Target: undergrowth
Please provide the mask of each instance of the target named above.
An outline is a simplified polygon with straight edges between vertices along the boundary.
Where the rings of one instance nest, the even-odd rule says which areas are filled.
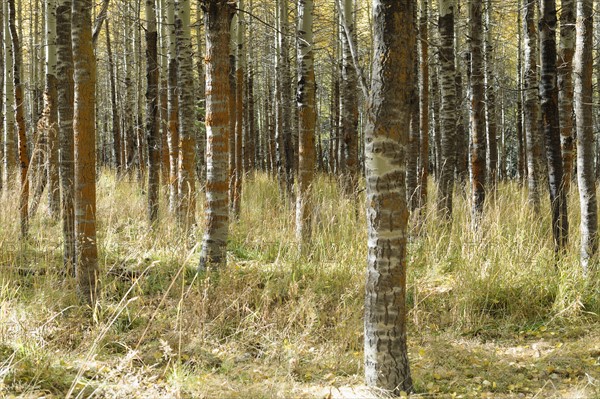
[[[293,209],[289,200],[280,197],[276,184],[262,173],[246,180],[240,220],[231,225],[227,269],[196,274],[204,209],[198,200],[197,229],[186,237],[161,203],[161,222],[151,229],[146,225],[144,189],[126,179],[116,182],[110,173],[103,173],[98,182],[98,229],[102,295],[95,310],[81,305],[75,293],[73,279],[63,277],[60,222],[49,218],[43,205],[32,221],[30,239],[19,241],[16,192],[5,192],[1,200],[0,235],[0,394],[21,397],[211,397],[361,397],[368,394],[362,385],[363,303],[366,250],[366,227],[363,196],[348,199],[339,192],[335,181],[321,175],[314,184],[314,236],[309,250],[300,255],[295,242]],[[479,229],[473,229],[469,200],[462,187],[457,189],[452,224],[437,218],[433,199],[420,218],[413,217],[410,228],[408,285],[409,351],[417,393],[450,397],[512,397],[516,395],[546,397],[597,397],[600,393],[600,284],[597,273],[584,279],[578,261],[578,206],[575,192],[570,195],[571,238],[566,254],[557,259],[552,249],[548,203],[537,216],[527,204],[525,190],[515,183],[502,182],[495,197],[488,200]]]

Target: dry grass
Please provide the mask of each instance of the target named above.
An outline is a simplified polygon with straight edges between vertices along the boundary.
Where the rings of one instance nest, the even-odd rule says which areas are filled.
[[[98,212],[103,295],[96,310],[82,308],[73,292],[73,281],[61,277],[61,224],[46,217],[43,205],[32,223],[32,235],[28,242],[19,242],[15,194],[6,192],[1,201],[0,235],[0,395],[20,397],[173,398],[255,397],[377,397],[362,386],[362,316],[366,237],[362,201],[343,198],[332,181],[322,176],[315,185],[315,231],[310,252],[299,255],[294,239],[293,210],[278,197],[277,186],[262,174],[246,184],[240,221],[232,226],[227,270],[197,275],[199,227],[196,235],[184,238],[162,205],[163,222],[152,231],[146,227],[144,191],[128,181],[116,182],[106,173],[100,177]],[[480,231],[470,229],[469,203],[458,193],[453,226],[444,225],[429,211],[422,226],[412,228],[408,296],[410,327],[409,338],[410,358],[418,396],[461,397],[600,397],[600,284],[597,277],[583,279],[577,262],[577,195],[571,195],[572,246],[562,260],[554,262],[548,217],[538,217],[528,208],[524,191],[513,183],[502,183],[495,201],[488,203]]]

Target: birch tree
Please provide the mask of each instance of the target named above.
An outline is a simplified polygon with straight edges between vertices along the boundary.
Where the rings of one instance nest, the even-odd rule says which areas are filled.
[[[368,252],[365,306],[365,373],[367,385],[381,388],[397,395],[402,391],[409,392],[413,389],[409,366],[406,339],[406,256],[408,211],[406,202],[404,161],[409,132],[411,81],[413,77],[413,55],[411,43],[416,39],[412,23],[414,2],[410,0],[373,0],[374,48],[369,114],[365,128],[365,154],[367,205]]]
[[[13,65],[13,58],[11,36],[9,28],[9,13],[8,2],[3,2],[3,19],[2,21],[4,42],[3,40],[4,60],[4,91],[5,95],[4,110],[4,168],[4,186],[8,187],[17,165],[15,135],[14,96]]]
[[[176,0],[176,16],[175,20],[177,41],[177,81],[179,92],[179,102],[178,106],[179,116],[179,135],[180,147],[178,169],[178,191],[179,197],[177,214],[179,222],[187,229],[195,224],[196,195],[195,188],[195,126],[193,66],[192,55],[190,19],[190,0]]]
[[[27,237],[29,228],[29,215],[28,210],[29,188],[28,172],[29,168],[29,159],[26,134],[24,100],[23,86],[21,81],[22,49],[20,43],[20,39],[16,25],[16,15],[15,0],[8,0],[8,20],[13,58],[12,68],[12,73],[14,100],[14,113],[16,120],[18,147],[20,190],[19,200],[21,237]]]
[[[228,155],[229,135],[234,133],[229,129],[229,106],[230,98],[228,73],[230,64],[229,59],[230,25],[234,12],[232,5],[228,0],[202,0],[202,5],[204,12],[204,21],[206,40],[206,112],[207,156],[206,199],[205,210],[206,228],[203,238],[199,269],[203,270],[208,267],[218,267],[226,265],[226,250],[229,221],[228,190]]]
[[[311,219],[312,215],[311,192],[311,187],[314,176],[315,161],[314,142],[316,117],[315,106],[315,82],[313,44],[313,10],[314,4],[312,0],[299,0],[298,5],[298,44],[297,53],[298,61],[297,101],[299,120],[299,156],[296,210],[296,236],[302,251],[311,238]]]
[[[540,105],[538,91],[538,75],[537,70],[538,48],[537,43],[538,39],[537,30],[535,22],[536,2],[526,0],[523,8],[524,40],[524,125],[525,129],[528,179],[528,200],[538,214],[540,207],[540,179],[543,173],[542,156],[542,138],[539,126]]]
[[[426,207],[427,201],[427,189],[429,158],[429,80],[428,27],[428,0],[420,0],[420,7],[419,31],[420,51],[420,91],[419,95],[420,101],[420,153],[419,160],[420,167],[419,179],[420,191],[419,195],[421,208]]]
[[[563,179],[564,189],[567,195],[569,193],[572,176],[573,162],[573,93],[573,58],[575,50],[576,33],[575,30],[575,0],[561,0],[560,27],[560,42],[558,54],[558,88],[559,114],[561,145],[564,178]]]
[[[158,93],[159,67],[158,62],[158,36],[157,27],[156,8],[154,0],[146,0],[145,6],[146,30],[146,77],[147,81],[146,104],[146,132],[148,148],[148,217],[151,225],[158,220],[159,199],[160,163],[160,148],[158,114],[159,116]]]
[[[352,56],[350,45],[350,39],[356,43],[355,34],[353,0],[343,0],[342,3],[341,17],[344,28],[344,34],[341,35],[342,63],[342,67],[340,95],[341,132],[343,140],[343,168],[344,190],[349,195],[354,195],[358,187],[358,98],[357,85],[358,79]]]
[[[63,252],[64,266],[68,273],[74,273],[76,262],[75,235],[74,182],[75,182],[74,153],[73,110],[74,99],[73,60],[71,27],[72,5],[72,0],[58,0],[57,9],[57,83],[60,152],[59,154],[61,191],[63,243]]]
[[[79,292],[82,298],[92,305],[96,303],[99,294],[97,290],[98,268],[96,232],[96,167],[95,138],[95,103],[96,63],[93,51],[92,40],[91,12],[93,4],[92,0],[73,0],[72,15],[72,40],[74,71],[74,120],[73,124],[75,149],[75,222],[77,265],[76,270]]]
[[[438,22],[441,44],[439,55],[440,65],[441,107],[440,115],[441,129],[441,160],[439,182],[438,211],[445,217],[450,218],[452,214],[452,199],[454,183],[454,174],[456,163],[456,134],[457,124],[455,55],[454,38],[454,13],[456,6],[455,0],[439,0],[439,22]]]
[[[482,0],[470,0],[469,42],[471,71],[470,70],[471,92],[471,99],[470,120],[472,135],[471,164],[472,176],[473,213],[476,220],[482,213],[485,197],[486,176],[485,171],[486,156],[484,86],[483,52],[483,43],[482,34],[483,30],[482,21],[482,17],[483,7]]]
[[[541,80],[540,89],[542,120],[542,130],[544,135],[548,170],[548,178],[552,219],[552,229],[555,247],[555,251],[565,250],[568,238],[568,224],[566,195],[563,184],[563,168],[560,141],[560,131],[558,109],[557,67],[556,24],[557,20],[555,0],[542,0],[540,12]]]
[[[168,138],[168,142],[170,166],[169,191],[169,208],[172,213],[176,212],[179,195],[178,186],[179,135],[179,125],[178,114],[179,102],[177,92],[177,71],[178,67],[177,62],[176,37],[175,28],[175,0],[166,0],[167,10],[167,20],[169,44],[168,45]]]
[[[59,168],[58,153],[59,149],[58,132],[57,78],[56,74],[57,62],[57,50],[56,39],[57,35],[56,12],[56,0],[46,0],[45,20],[46,56],[46,71],[44,101],[44,107],[45,125],[47,136],[47,152],[46,156],[47,168],[48,194],[48,208],[50,215],[56,218],[60,215],[60,208]]]
[[[597,234],[598,228],[597,205],[594,166],[593,100],[593,83],[592,79],[593,69],[593,0],[577,0],[577,31],[575,61],[575,106],[577,126],[577,171],[581,211],[581,243],[580,256],[584,273],[587,273],[590,259],[597,251],[598,241]]]

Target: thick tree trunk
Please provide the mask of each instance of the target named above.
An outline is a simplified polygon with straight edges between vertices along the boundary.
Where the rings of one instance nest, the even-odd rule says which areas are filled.
[[[558,100],[557,71],[556,61],[557,57],[556,36],[556,9],[555,0],[542,0],[540,14],[541,74],[541,83],[540,88],[542,119],[542,130],[544,134],[548,172],[548,178],[552,218],[552,228],[555,248],[557,252],[565,249],[568,241],[568,225],[566,195],[563,183],[563,170],[560,140],[560,134]]]
[[[29,195],[29,183],[28,179],[29,161],[26,132],[23,87],[21,81],[21,72],[22,56],[20,42],[15,22],[16,17],[15,0],[8,0],[8,20],[11,40],[13,59],[13,70],[14,112],[16,120],[18,143],[18,149],[20,181],[20,195],[19,200],[21,236],[24,238],[28,235],[29,225],[28,203]]]
[[[229,61],[230,25],[234,11],[232,5],[226,0],[203,0],[202,5],[204,10],[206,35],[206,103],[207,161],[206,201],[205,209],[206,229],[203,238],[199,269],[203,270],[208,267],[220,267],[226,265],[226,248],[229,222],[228,195],[228,139],[231,132],[229,126],[229,110],[228,106],[230,102],[229,79]]]
[[[158,84],[159,76],[158,53],[157,49],[158,41],[155,0],[146,0],[145,9],[145,14],[147,26],[146,31],[146,74],[147,81],[146,104],[146,133],[148,148],[148,218],[151,225],[158,220],[159,200],[160,164],[160,148],[158,110],[159,112],[158,95]]]
[[[413,388],[410,372],[406,339],[406,256],[408,212],[406,202],[404,162],[409,133],[411,81],[413,77],[413,56],[411,43],[416,39],[412,22],[414,2],[410,0],[373,0],[374,41],[374,57],[370,99],[368,108],[370,112],[365,129],[365,156],[367,195],[368,253],[365,305],[365,373],[367,385],[384,389],[398,395],[400,391],[411,392]]]
[[[469,32],[470,40],[469,44],[471,57],[470,61],[471,69],[470,73],[471,89],[471,105],[470,116],[472,136],[471,161],[472,178],[473,212],[474,220],[476,220],[482,215],[485,196],[486,179],[485,168],[486,156],[484,87],[483,50],[483,45],[482,34],[483,30],[482,21],[482,15],[483,7],[482,0],[470,0],[470,15]]]
[[[96,63],[92,45],[91,9],[93,4],[92,0],[74,0],[72,11],[72,38],[74,69],[74,120],[75,164],[75,220],[77,263],[76,271],[77,275],[79,292],[84,300],[93,306],[96,302],[98,297],[97,282],[99,272],[97,254],[96,231],[96,169],[95,138],[95,101]]]
[[[312,0],[300,0],[298,4],[298,47],[297,51],[298,63],[297,98],[299,121],[299,156],[296,210],[296,235],[301,251],[306,249],[310,241],[312,229],[312,216],[311,187],[314,176],[315,160],[314,142],[316,119],[315,104],[316,100],[315,93],[315,82],[313,44],[313,9],[314,5]]]
[[[441,129],[441,154],[440,175],[438,180],[439,190],[437,208],[444,218],[452,218],[452,200],[454,184],[454,174],[456,163],[457,122],[455,52],[454,45],[454,13],[456,5],[454,0],[439,0],[439,28],[441,43],[439,55],[440,67],[441,105],[440,115]]]
[[[68,274],[74,274],[76,262],[75,239],[74,180],[74,145],[73,122],[74,89],[73,72],[73,59],[71,30],[72,0],[59,0],[57,8],[57,73],[59,132],[60,154],[60,175],[62,203],[62,225],[64,245],[63,253],[64,265]]]
[[[573,167],[573,93],[573,58],[575,50],[576,33],[575,32],[575,0],[561,0],[560,27],[560,45],[558,55],[558,61],[559,119],[560,125],[561,149],[564,175],[563,180],[565,194],[569,194],[572,177]]]
[[[593,100],[593,83],[592,79],[593,69],[593,0],[577,0],[577,39],[575,59],[575,106],[577,125],[577,169],[581,211],[581,250],[580,255],[584,274],[587,274],[590,258],[595,255],[598,245],[598,240],[597,236],[598,228],[597,205],[594,166]]]

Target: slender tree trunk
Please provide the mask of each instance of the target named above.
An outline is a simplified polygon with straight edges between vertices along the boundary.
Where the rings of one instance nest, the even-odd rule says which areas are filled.
[[[97,281],[99,272],[97,254],[96,231],[96,188],[95,119],[95,101],[96,63],[92,45],[92,33],[91,18],[92,0],[74,0],[72,11],[72,38],[74,69],[74,116],[75,170],[75,220],[77,263],[76,269],[79,291],[82,297],[89,303],[95,305],[98,297]]]
[[[28,177],[29,161],[26,132],[23,87],[21,81],[21,69],[22,59],[20,41],[15,22],[16,17],[15,0],[8,0],[8,17],[13,57],[13,79],[14,101],[14,112],[16,120],[18,143],[18,149],[20,168],[20,197],[19,202],[21,235],[23,238],[27,237],[29,228],[28,200],[29,198],[29,184]]]
[[[187,229],[195,224],[196,197],[195,188],[195,125],[193,71],[190,24],[190,0],[176,0],[177,58],[178,67],[177,72],[177,81],[179,89],[179,133],[180,145],[178,179],[178,189],[180,197],[178,211],[178,221]]]
[[[14,172],[17,166],[17,150],[15,142],[14,88],[13,71],[13,58],[11,36],[9,28],[9,15],[8,2],[3,2],[4,17],[2,22],[3,26],[4,45],[4,93],[5,93],[4,116],[4,186],[8,187],[11,186],[11,181]]]
[[[63,256],[65,269],[69,275],[75,272],[76,259],[75,242],[74,178],[74,149],[73,116],[74,92],[72,40],[71,33],[71,22],[72,0],[59,0],[57,8],[57,73],[59,132],[60,154],[59,158],[62,205],[62,225],[64,245]]]
[[[58,135],[58,116],[57,93],[57,78],[56,74],[57,62],[57,52],[56,39],[57,35],[56,12],[56,0],[46,0],[46,84],[44,96],[45,105],[44,110],[46,122],[47,136],[47,168],[48,190],[48,210],[50,215],[55,218],[60,217],[60,195],[58,161],[58,152],[59,148]]]
[[[177,62],[176,46],[175,15],[174,0],[167,0],[167,24],[169,32],[168,61],[168,142],[170,165],[169,194],[169,208],[171,212],[176,212],[179,196],[178,183],[179,136],[179,128],[178,111],[179,105],[178,92],[177,71],[178,67]]]
[[[440,112],[441,130],[441,154],[440,175],[438,180],[439,190],[437,207],[439,212],[446,218],[452,218],[452,200],[454,184],[454,176],[456,161],[457,122],[455,52],[454,43],[454,13],[456,6],[455,0],[439,0],[439,27],[441,46],[439,54],[440,66],[440,79],[442,107]]]
[[[125,70],[125,100],[124,108],[125,112],[124,125],[125,155],[126,163],[126,170],[129,177],[132,177],[135,160],[135,118],[134,114],[135,96],[135,88],[133,78],[134,75],[133,70],[134,66],[132,44],[132,27],[128,22],[124,28],[125,33],[124,40],[125,46],[124,50]],[[131,13],[130,8],[130,4],[127,4],[127,8],[128,14]]]
[[[526,167],[526,156],[524,135],[523,128],[523,105],[522,100],[523,96],[522,92],[523,88],[522,75],[522,35],[521,0],[518,0],[517,5],[517,23],[518,27],[517,42],[517,90],[516,113],[516,120],[517,156],[517,170],[519,181],[524,182],[526,179],[527,174]]]
[[[523,9],[524,15],[523,19],[524,27],[524,49],[525,53],[524,60],[524,119],[526,143],[528,178],[528,189],[529,187],[528,199],[537,214],[540,208],[540,178],[543,172],[542,161],[542,138],[539,126],[539,116],[540,108],[538,89],[538,84],[537,61],[538,57],[537,44],[538,39],[536,26],[534,21],[535,19],[536,1],[527,1]]]
[[[350,40],[356,41],[354,37],[355,33],[354,20],[353,0],[343,0],[343,9],[341,13],[341,17],[344,27],[342,35],[341,47],[342,51],[342,81],[340,95],[341,132],[342,136],[343,152],[342,156],[344,166],[343,175],[344,189],[347,195],[354,196],[358,188],[358,90],[357,85],[358,79],[354,64],[350,47]]]
[[[457,137],[455,146],[456,152],[456,177],[461,185],[466,183],[469,179],[468,156],[469,141],[468,128],[468,107],[465,101],[463,82],[463,65],[464,61],[462,53],[460,34],[455,33],[455,52],[456,74],[456,82],[455,80],[456,90],[457,124],[456,137]],[[455,31],[460,28],[461,0],[456,0],[457,5],[455,23]]]
[[[558,65],[559,115],[562,159],[564,176],[563,181],[565,193],[569,194],[572,177],[573,167],[573,95],[573,58],[575,50],[576,33],[575,30],[575,0],[561,0],[560,27],[560,45],[558,55]]]
[[[281,124],[283,143],[285,154],[285,169],[287,194],[291,197],[293,194],[294,174],[296,169],[296,155],[294,136],[292,129],[292,115],[291,108],[292,104],[291,89],[291,80],[289,58],[289,47],[288,38],[289,34],[288,11],[288,0],[278,0],[279,14],[278,40],[279,42],[278,75],[277,79],[281,86],[280,91],[280,103],[282,119]]]
[[[442,153],[441,114],[440,98],[441,96],[440,92],[439,77],[440,73],[438,65],[434,62],[432,66],[433,73],[431,77],[431,86],[432,108],[431,112],[433,119],[433,150],[434,160],[433,167],[434,177],[437,182],[440,178],[442,161],[441,151]],[[438,47],[437,43],[435,47]]]
[[[230,25],[234,11],[232,5],[226,0],[203,0],[202,5],[205,17],[206,41],[206,102],[207,160],[206,203],[205,209],[206,227],[202,244],[202,251],[200,259],[200,270],[210,267],[220,267],[226,265],[226,248],[229,222],[228,191],[228,155],[229,135],[234,133],[229,129],[229,108],[230,98],[228,73],[230,64],[228,55],[230,39]]]
[[[411,212],[419,208],[418,180],[419,172],[418,166],[420,150],[420,133],[419,96],[419,66],[418,57],[413,57],[413,74],[414,78],[412,82],[411,107],[410,132],[409,137],[407,157],[406,186],[408,207]],[[418,26],[418,6],[413,8],[414,13],[413,20],[414,27]],[[418,55],[418,48],[417,41],[415,40],[411,51]]]
[[[365,143],[367,194],[368,252],[365,312],[365,373],[367,385],[384,389],[398,395],[400,391],[411,392],[413,388],[408,360],[406,336],[406,256],[408,211],[406,204],[404,161],[409,132],[411,81],[413,77],[413,56],[411,43],[416,39],[412,22],[414,2],[410,0],[373,0],[374,33],[374,48],[373,69],[369,107],[370,112],[365,131]]]
[[[556,38],[556,9],[555,0],[542,0],[540,14],[541,74],[541,83],[540,88],[542,119],[542,130],[544,134],[548,169],[548,177],[552,218],[552,227],[555,249],[558,252],[565,249],[568,241],[568,225],[566,195],[563,183],[563,169],[560,142],[560,131],[558,110],[558,95],[556,59],[557,55]]]
[[[149,222],[151,225],[158,220],[159,200],[160,164],[160,148],[158,110],[159,112],[158,95],[159,71],[157,46],[158,40],[155,0],[146,0],[145,8],[146,26],[146,55],[147,81],[146,104],[146,132],[148,147],[148,212]]]
[[[243,139],[244,111],[243,100],[244,102],[244,92],[245,84],[244,80],[246,67],[245,63],[244,42],[244,27],[245,21],[243,13],[244,7],[243,0],[238,0],[238,7],[237,24],[235,42],[236,46],[236,63],[235,74],[236,78],[235,99],[235,126],[234,147],[233,151],[234,157],[234,177],[232,204],[232,215],[234,219],[238,219],[241,211],[241,196],[243,173],[243,148],[242,143]]]
[[[4,75],[5,71],[4,44],[5,39],[4,32],[4,5],[0,3],[0,81],[0,154],[1,158],[0,171],[0,190],[6,188],[5,183],[6,185],[8,179],[5,179],[6,171],[5,169],[6,165],[5,145],[4,140],[4,120],[7,112],[4,108],[5,103],[4,98],[5,91],[4,90],[5,79]]]
[[[160,100],[161,148],[161,180],[169,188],[171,187],[170,172],[170,157],[168,140],[169,134],[169,110],[168,106],[169,90],[168,80],[169,78],[169,67],[168,54],[169,42],[167,26],[167,6],[165,0],[159,0],[160,24],[159,32],[160,60]],[[198,90],[204,93],[204,85]],[[171,205],[169,200],[169,207]]]
[[[315,82],[313,44],[313,9],[314,5],[312,0],[300,0],[298,4],[298,47],[297,51],[298,63],[297,98],[299,120],[299,154],[297,200],[296,205],[296,235],[301,251],[305,250],[310,241],[312,229],[312,220],[311,186],[314,178],[315,158],[314,140],[316,119],[315,104],[316,100],[315,93]]]
[[[421,11],[419,25],[419,31],[421,48],[420,57],[420,151],[420,174],[419,178],[420,192],[420,202],[419,206],[423,209],[427,204],[427,189],[429,162],[429,82],[428,27],[428,0],[421,0]]]
[[[202,46],[203,38],[201,21],[202,21],[201,9],[198,5],[196,13],[196,55],[196,66],[198,77],[198,81],[196,97],[196,115],[198,124],[203,125],[205,118],[205,91],[204,62]],[[196,172],[199,182],[204,182],[206,173],[205,168],[206,140],[205,130],[202,128],[197,128],[196,153]]]
[[[471,110],[470,114],[472,137],[471,160],[472,180],[473,210],[474,220],[478,220],[483,211],[485,196],[486,179],[485,170],[486,155],[485,134],[484,75],[483,61],[482,18],[483,5],[481,0],[470,0],[470,21],[469,26],[471,66],[470,78],[471,82]]]
[[[577,39],[575,59],[575,107],[577,123],[577,169],[581,211],[581,261],[584,273],[587,274],[590,258],[595,255],[598,245],[597,232],[598,228],[597,204],[595,183],[594,162],[593,102],[593,83],[592,79],[593,69],[593,0],[577,0]]]
[[[120,156],[121,150],[121,141],[120,122],[119,109],[117,105],[115,67],[113,57],[111,44],[109,24],[109,19],[106,22],[106,41],[109,69],[109,74],[111,98],[112,124],[113,148],[115,156],[115,164],[117,176],[120,176],[122,172],[122,168]]]
[[[492,5],[491,0],[485,0],[485,64],[484,68],[485,72],[485,101],[487,137],[487,155],[486,159],[489,181],[491,187],[495,193],[498,176],[498,155],[497,132],[496,86],[494,79],[494,52],[492,30]]]

